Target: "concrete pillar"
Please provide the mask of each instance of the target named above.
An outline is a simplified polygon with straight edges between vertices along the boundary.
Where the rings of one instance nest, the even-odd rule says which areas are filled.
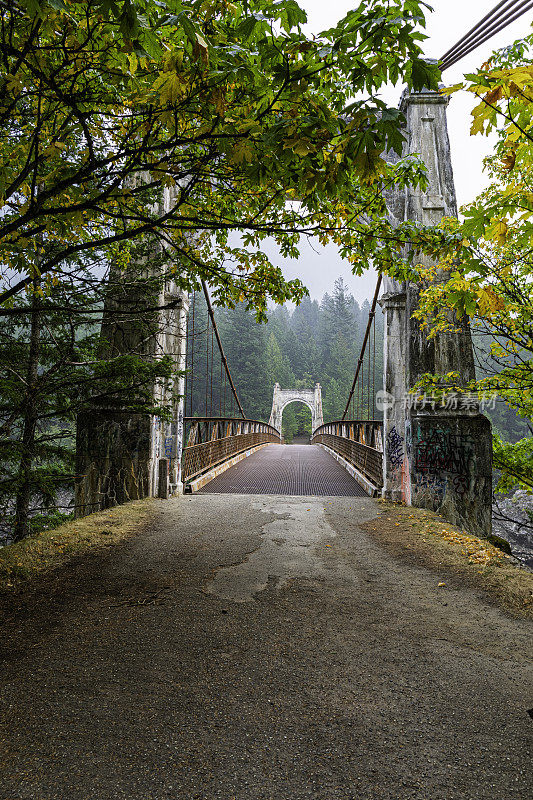
[[[184,412],[184,378],[177,373],[185,369],[188,298],[173,279],[158,284],[151,295],[145,288],[135,298],[130,287],[121,290],[119,276],[127,281],[129,276],[112,270],[113,287],[106,302],[102,325],[103,354],[111,356],[134,352],[150,361],[171,354],[176,373],[163,385],[153,386],[154,404],[162,404],[172,409],[170,422],[148,414],[132,413],[120,407],[120,401],[95,404],[89,412],[79,415],[77,422],[77,459],[76,514],[80,516],[124,502],[149,496],[165,497],[181,492],[181,459],[183,446]],[[161,270],[167,273],[168,261],[163,250],[154,254],[154,263],[136,263],[134,269],[144,271],[147,277]],[[126,314],[117,321],[118,299],[126,310],[146,308],[161,309],[132,315]],[[170,208],[174,197],[166,190],[163,200],[166,211]],[[167,469],[160,468],[164,459]]]
[[[406,367],[407,363],[407,339],[405,334],[407,326],[406,307],[406,286],[385,276],[384,281],[384,292],[380,301],[384,314],[384,384],[383,417],[384,467],[384,486],[383,493],[386,498],[396,502],[402,501],[410,503],[410,482],[406,479],[407,455],[405,451],[406,425],[405,398],[408,392]]]
[[[155,387],[154,396],[157,403],[171,408],[171,417],[169,421],[153,416],[151,420],[152,432],[150,467],[150,479],[149,496],[161,496],[159,465],[159,459],[168,459],[168,479],[167,496],[182,493],[181,470],[182,455],[184,444],[184,403],[185,381],[184,375],[178,375],[186,369],[186,335],[189,306],[188,296],[179,289],[174,281],[168,281],[162,294],[162,304],[172,306],[160,313],[160,328],[158,344],[158,351],[162,354],[172,356],[175,372],[172,378],[163,386]]]
[[[313,432],[319,427],[323,424],[323,415],[321,393],[321,384],[316,382],[314,392],[314,409]]]
[[[459,372],[461,386],[475,376],[472,341],[468,325],[461,321],[459,334],[444,334],[431,341],[412,314],[418,308],[421,286],[386,279],[381,302],[385,317],[384,366],[384,495],[390,498],[443,513],[451,521],[478,535],[488,535],[491,531],[491,473],[492,469],[490,424],[470,398],[449,396],[444,408],[430,403],[413,403],[408,392],[424,373]],[[437,224],[444,216],[457,216],[457,210],[446,118],[447,99],[433,91],[424,90],[414,93],[404,92],[400,107],[407,120],[407,137],[403,155],[419,154],[427,166],[428,186],[425,192],[413,188],[387,196],[391,219],[398,222],[409,219],[428,225]],[[427,257],[420,256],[420,263],[433,264]]]
[[[271,413],[269,421],[269,424],[281,432],[282,415],[282,411],[280,399],[281,388],[279,383],[275,382],[273,389],[273,400]]]

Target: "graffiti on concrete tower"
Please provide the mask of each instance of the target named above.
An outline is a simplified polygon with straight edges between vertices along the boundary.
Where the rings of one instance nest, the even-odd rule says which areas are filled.
[[[403,439],[397,430],[393,425],[387,436],[387,455],[392,467],[395,468],[399,468],[402,464],[404,456],[403,447]]]

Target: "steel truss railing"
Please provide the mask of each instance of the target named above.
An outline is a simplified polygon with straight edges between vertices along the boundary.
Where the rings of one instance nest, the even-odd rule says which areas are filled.
[[[311,440],[313,444],[323,444],[341,456],[354,467],[379,490],[383,485],[383,424],[381,420],[367,420],[363,421],[351,420],[340,420],[324,424],[315,430]]]
[[[193,418],[187,417],[185,421],[188,431],[187,444],[184,450],[182,473],[184,483],[187,483],[228,460],[234,456],[260,444],[275,443],[280,444],[280,433],[273,427],[263,422],[252,420],[221,417],[213,417]]]

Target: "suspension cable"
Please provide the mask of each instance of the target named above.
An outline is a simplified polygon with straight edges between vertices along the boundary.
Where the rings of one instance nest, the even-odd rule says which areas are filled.
[[[207,331],[206,338],[206,350],[205,373],[205,391],[204,410],[204,414],[206,418],[208,415],[208,397],[209,375],[209,366],[210,362],[209,355],[210,328],[209,321],[209,317],[208,319]]]
[[[479,35],[466,44],[463,48],[447,61],[443,69],[447,69],[459,61],[497,33],[506,27],[533,7],[533,0],[529,0],[526,6],[522,9],[517,11],[511,16],[500,22],[493,25],[483,33]]]
[[[502,0],[474,26],[451,48],[439,60],[441,72],[452,66],[501,30],[506,27],[533,7],[533,0]]]
[[[372,324],[375,314],[377,302],[382,281],[382,275],[379,274],[369,315],[368,323],[366,329],[356,369],[354,378],[346,406],[342,418],[344,420],[349,409],[350,403],[356,387],[360,371],[362,366],[366,348],[369,338]],[[363,402],[363,397],[360,398]]]
[[[193,403],[194,381],[194,355],[195,333],[195,314],[196,294],[193,288],[191,306],[192,318],[192,325],[191,348],[191,358],[190,381],[190,415],[192,418],[193,412]]]
[[[214,313],[209,294],[206,282],[202,279],[201,283],[202,283],[203,292],[205,297],[209,315],[220,353],[231,389],[236,402],[243,419],[247,419],[245,413],[237,394],[237,392],[233,380],[230,373],[228,363],[223,349],[221,340],[215,320]]]
[[[488,25],[493,23],[495,19],[498,21],[497,12],[501,10],[502,12],[509,10],[509,7],[516,6],[519,0],[501,0],[498,4],[478,22],[454,45],[444,54],[440,60],[443,63],[455,56],[457,51],[469,41],[473,35],[477,35],[484,30],[480,27],[486,23]]]

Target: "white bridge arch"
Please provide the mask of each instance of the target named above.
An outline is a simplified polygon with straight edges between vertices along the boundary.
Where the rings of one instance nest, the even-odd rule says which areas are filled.
[[[300,402],[304,404],[311,410],[312,420],[312,433],[323,424],[323,418],[321,392],[321,386],[318,382],[312,390],[282,390],[278,382],[274,385],[272,411],[270,417],[269,424],[281,432],[283,411],[286,406],[294,402]]]

